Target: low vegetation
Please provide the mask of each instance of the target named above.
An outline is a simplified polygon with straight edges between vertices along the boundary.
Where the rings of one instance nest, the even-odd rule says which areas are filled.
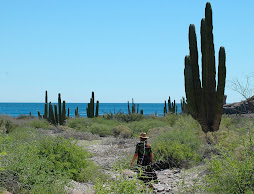
[[[137,138],[140,132],[147,132],[153,148],[155,163],[159,168],[190,168],[200,164],[205,165],[206,175],[201,184],[192,186],[192,192],[225,193],[254,193],[253,175],[254,159],[254,123],[253,118],[223,116],[220,128],[217,132],[204,134],[198,122],[187,115],[169,115],[162,117],[147,116],[137,120],[135,116],[128,115],[129,120],[121,119],[113,115],[101,117],[89,118],[68,118],[64,127],[56,127],[51,125],[46,121],[35,118],[21,117],[23,118],[0,117],[0,126],[3,132],[0,136],[0,187],[14,193],[66,193],[65,186],[69,184],[71,180],[94,183],[96,193],[138,193],[147,188],[137,178],[129,179],[120,173],[116,179],[112,180],[97,166],[90,159],[92,154],[76,144],[78,136],[84,138],[91,139],[97,137],[113,136],[123,138]],[[129,163],[132,156],[127,156],[116,164],[118,172],[129,167]],[[58,130],[59,136],[48,132]]]

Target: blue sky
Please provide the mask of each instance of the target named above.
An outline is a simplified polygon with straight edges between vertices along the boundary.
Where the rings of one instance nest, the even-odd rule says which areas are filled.
[[[189,54],[188,35],[189,24],[195,24],[198,41],[200,40],[200,21],[204,17],[206,1],[202,0],[191,1],[187,0],[172,1],[166,0],[130,0],[126,1],[112,0],[96,0],[92,1],[84,0],[67,1],[63,0],[15,0],[2,0],[0,4],[0,87],[0,102],[44,102],[45,89],[48,91],[50,101],[57,101],[57,94],[62,93],[62,99],[68,102],[88,102],[93,90],[99,102],[126,102],[134,98],[135,102],[164,102],[169,96],[179,102],[182,96],[185,96],[184,85],[184,56]],[[227,83],[225,92],[228,96],[228,102],[243,101],[243,97],[229,88],[230,81],[236,78],[244,80],[244,75],[253,72],[254,30],[254,14],[253,10],[254,2],[250,0],[240,1],[212,0],[215,50],[217,64],[219,47],[224,46],[226,50]],[[198,47],[200,52],[200,41]]]

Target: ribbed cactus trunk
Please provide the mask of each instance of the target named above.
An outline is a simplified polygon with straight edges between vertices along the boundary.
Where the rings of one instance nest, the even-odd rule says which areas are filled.
[[[63,125],[62,118],[61,114],[62,114],[61,100],[61,95],[59,92],[58,97],[58,114],[59,124],[62,125]]]
[[[131,113],[130,109],[129,100],[128,102],[128,112],[129,116]]]
[[[214,49],[213,36],[212,13],[211,4],[207,2],[205,12],[205,18],[201,22],[201,42],[202,64],[202,87],[199,74],[198,57],[197,40],[196,36],[195,27],[192,23],[189,27],[189,45],[190,55],[185,57],[185,68],[184,72],[185,80],[185,90],[186,94],[188,111],[189,111],[193,118],[197,120],[201,125],[202,129],[205,133],[217,131],[219,128],[220,123],[222,114],[222,110],[224,95],[226,73],[225,58],[225,51],[224,47],[221,47],[219,53],[218,78],[217,90],[216,87],[216,81],[215,76],[216,72],[215,63]]]
[[[99,101],[97,99],[96,106],[96,111],[95,116],[98,117],[99,115]]]
[[[167,105],[165,100],[164,111],[164,117],[167,113]]]
[[[92,101],[91,114],[92,118],[93,118],[95,114],[94,113],[95,102],[94,104],[95,99],[94,92],[92,92]]]
[[[55,115],[55,121],[57,125],[59,122],[57,109],[57,105],[55,103],[54,107]]]
[[[38,113],[38,118],[41,119],[42,119],[42,117],[40,111],[36,112]]]
[[[66,119],[66,104],[64,100],[63,103],[63,104],[61,116],[62,118],[61,117],[62,124],[64,124]]]
[[[45,99],[44,112],[43,118],[46,119],[48,119],[48,99],[47,90],[45,93]]]
[[[52,124],[56,124],[55,119],[54,113],[53,110],[53,106],[51,102],[49,104],[49,120]]]
[[[169,95],[168,102],[168,112],[171,112],[171,102],[170,97]]]

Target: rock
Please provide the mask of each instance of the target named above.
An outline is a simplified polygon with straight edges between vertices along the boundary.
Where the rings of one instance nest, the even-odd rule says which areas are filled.
[[[75,189],[71,191],[70,190],[69,194],[84,194],[80,191]]]
[[[223,114],[242,114],[253,113],[254,111],[254,96],[250,97],[252,98],[249,98],[246,100],[239,102],[228,104],[223,105]]]
[[[167,192],[169,192],[173,189],[171,187],[167,187],[165,190]]]
[[[125,170],[124,169],[123,174],[129,177],[130,178],[134,177],[136,174],[134,171],[130,170]]]

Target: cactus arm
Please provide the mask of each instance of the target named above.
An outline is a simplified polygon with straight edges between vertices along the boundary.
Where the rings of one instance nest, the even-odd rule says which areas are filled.
[[[220,47],[219,53],[219,57],[218,74],[218,81],[216,97],[216,105],[217,103],[216,110],[216,115],[214,121],[213,130],[216,131],[220,128],[219,127],[223,110],[224,98],[225,83],[226,77],[226,64],[225,66],[226,58],[225,49],[224,47]]]

